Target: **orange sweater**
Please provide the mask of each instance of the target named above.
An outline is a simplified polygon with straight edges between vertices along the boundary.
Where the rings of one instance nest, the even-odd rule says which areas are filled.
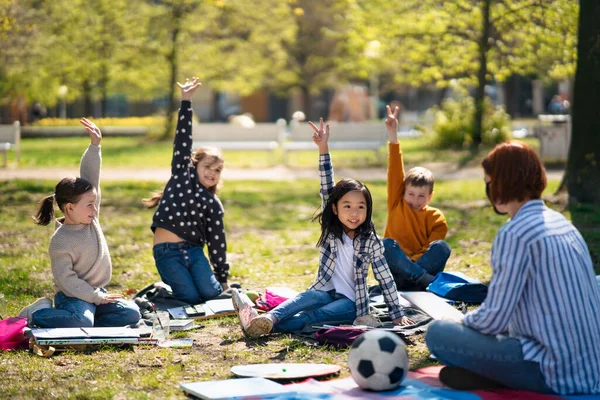
[[[396,241],[405,253],[411,260],[416,261],[423,255],[432,241],[445,239],[448,229],[446,219],[442,212],[435,208],[427,206],[418,211],[411,208],[403,199],[404,179],[405,174],[401,151],[399,143],[395,144],[389,143],[389,160],[387,178],[388,201],[387,199],[388,215],[384,238],[390,238]]]

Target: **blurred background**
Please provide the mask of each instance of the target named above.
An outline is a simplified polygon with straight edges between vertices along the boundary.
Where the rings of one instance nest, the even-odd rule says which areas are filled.
[[[444,130],[455,119],[467,128],[454,145],[484,142],[494,128],[501,131],[511,118],[523,119],[523,125],[509,128],[524,136],[530,134],[528,119],[544,113],[569,114],[576,59],[578,4],[571,0],[455,0],[404,0],[400,2],[377,0],[0,0],[0,125],[10,123],[60,125],[60,119],[87,117],[142,117],[171,115],[178,107],[176,81],[198,75],[204,84],[194,99],[194,112],[201,122],[232,121],[233,115],[259,122],[274,122],[281,118],[290,121],[295,112],[297,118],[360,122],[384,117],[386,103],[399,106],[409,127],[423,130],[438,123],[437,131]],[[149,122],[160,126],[160,136],[172,135],[172,118]],[[128,124],[144,124],[141,119]]]

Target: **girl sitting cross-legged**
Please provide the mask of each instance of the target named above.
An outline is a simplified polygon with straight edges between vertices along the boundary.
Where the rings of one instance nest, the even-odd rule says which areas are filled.
[[[80,178],[64,178],[56,185],[54,193],[43,199],[34,218],[38,225],[47,225],[54,221],[56,228],[51,240],[49,250],[54,286],[54,309],[50,299],[42,298],[20,311],[19,316],[27,318],[29,325],[44,328],[84,327],[101,326],[122,326],[136,324],[140,318],[139,307],[132,302],[123,300],[121,295],[108,293],[105,289],[111,278],[112,266],[108,246],[99,222],[101,153],[100,144],[102,137],[100,129],[92,122],[84,118],[80,121],[90,135],[91,143],[82,156],[80,167]],[[54,201],[64,215],[61,219],[54,219]]]
[[[233,291],[233,301],[243,328],[248,336],[255,337],[273,332],[289,332],[301,329],[308,324],[327,322],[340,323],[373,324],[373,317],[369,315],[367,284],[368,267],[372,265],[374,275],[383,289],[384,297],[395,324],[402,325],[412,324],[411,320],[405,317],[398,300],[395,284],[383,254],[384,250],[381,239],[376,235],[372,219],[372,197],[367,187],[359,181],[344,179],[334,184],[333,168],[328,148],[329,124],[324,129],[322,118],[318,129],[313,123],[309,122],[314,131],[313,140],[319,149],[319,170],[321,181],[322,210],[318,216],[321,227],[321,235],[317,244],[320,248],[320,263],[316,281],[308,290],[286,301],[267,313],[253,318],[246,324],[243,310],[249,308],[237,291]]]

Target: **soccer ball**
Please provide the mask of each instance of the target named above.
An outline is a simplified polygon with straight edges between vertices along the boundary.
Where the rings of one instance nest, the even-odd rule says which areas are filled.
[[[352,377],[361,388],[376,391],[392,390],[398,387],[407,374],[409,367],[409,360],[404,342],[394,333],[382,330],[371,330],[358,337],[353,343],[350,349],[348,363]]]

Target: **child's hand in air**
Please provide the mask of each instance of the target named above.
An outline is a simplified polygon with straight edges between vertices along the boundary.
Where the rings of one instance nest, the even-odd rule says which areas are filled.
[[[95,145],[99,145],[102,139],[102,135],[100,130],[96,125],[96,124],[86,118],[84,118],[80,120],[80,122],[85,128],[89,135],[91,140],[91,144]]]
[[[120,294],[105,294],[105,296],[102,301],[101,304],[105,304],[114,303],[123,298],[124,297]]]
[[[397,119],[399,111],[399,107],[395,107],[393,112],[393,114],[389,105],[386,106],[387,113],[387,117],[385,123],[388,133],[388,138],[391,143],[397,143],[398,139],[397,130],[398,132],[398,121]]]
[[[188,77],[183,85],[177,81],[177,85],[181,88],[181,99],[184,100],[191,101],[192,97],[195,92],[201,85],[198,77],[193,77],[191,81]]]
[[[312,136],[314,142],[318,147],[322,155],[328,152],[328,141],[330,133],[330,128],[328,123],[324,129],[323,124],[323,118],[320,118],[320,126],[318,127],[310,121],[308,123],[312,128],[314,130],[313,137]]]
[[[403,326],[414,325],[414,321],[405,316],[402,316],[392,321],[394,325]]]

